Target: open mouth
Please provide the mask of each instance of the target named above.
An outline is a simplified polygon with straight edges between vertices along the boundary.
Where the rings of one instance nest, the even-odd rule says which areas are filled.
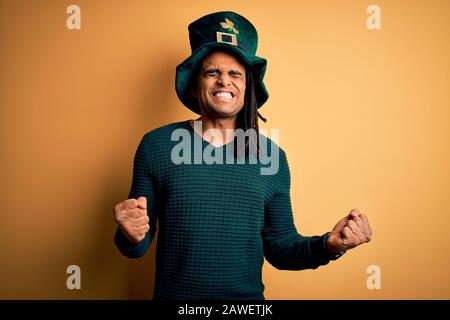
[[[227,102],[232,100],[234,96],[234,95],[232,92],[228,91],[215,91],[217,92],[213,92],[213,94],[214,98],[220,101],[222,101]]]

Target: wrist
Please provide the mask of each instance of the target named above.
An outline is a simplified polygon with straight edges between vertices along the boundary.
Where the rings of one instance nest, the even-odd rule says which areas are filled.
[[[327,232],[324,236],[324,247],[327,252],[328,256],[330,260],[335,260],[339,258],[343,255],[344,255],[346,251],[341,250],[334,246],[332,242],[330,240],[331,232]]]

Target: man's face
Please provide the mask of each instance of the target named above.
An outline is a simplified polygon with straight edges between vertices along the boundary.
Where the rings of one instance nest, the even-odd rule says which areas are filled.
[[[246,80],[245,67],[233,56],[224,52],[219,51],[211,54],[204,58],[200,72],[198,76],[196,89],[194,90],[193,94],[198,100],[199,105],[203,112],[207,114],[211,117],[228,118],[235,116],[243,108],[246,85]]]

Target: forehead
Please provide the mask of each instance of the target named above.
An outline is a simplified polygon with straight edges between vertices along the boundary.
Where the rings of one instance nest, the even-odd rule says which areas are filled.
[[[202,64],[203,69],[214,66],[214,67],[233,68],[244,70],[245,69],[243,65],[237,58],[230,54],[222,51],[216,51],[208,55],[203,59]]]

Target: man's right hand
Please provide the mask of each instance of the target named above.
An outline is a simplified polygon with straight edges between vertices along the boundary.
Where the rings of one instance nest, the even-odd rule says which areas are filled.
[[[133,243],[137,243],[141,241],[145,238],[145,234],[150,230],[149,222],[149,218],[147,212],[147,199],[144,197],[140,197],[137,199],[129,199],[122,202],[116,205],[113,210],[116,222],[119,226],[122,231],[129,241]]]

